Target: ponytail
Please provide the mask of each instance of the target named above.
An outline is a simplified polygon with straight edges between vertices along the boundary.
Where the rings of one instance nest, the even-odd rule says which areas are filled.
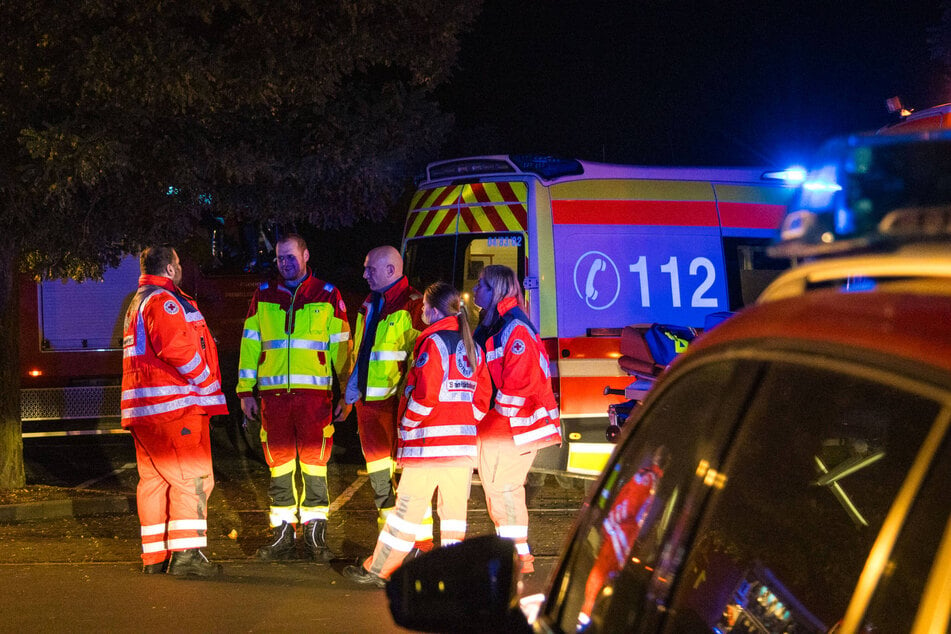
[[[457,320],[460,334],[466,351],[467,357],[474,371],[478,365],[477,346],[473,338],[471,327],[469,323],[468,313],[464,303],[460,302],[460,309],[457,315]]]
[[[435,282],[424,290],[424,298],[430,306],[445,316],[456,315],[459,331],[470,363],[475,370],[478,361],[477,352],[477,346],[472,335],[472,330],[469,324],[467,310],[458,290],[444,282]]]

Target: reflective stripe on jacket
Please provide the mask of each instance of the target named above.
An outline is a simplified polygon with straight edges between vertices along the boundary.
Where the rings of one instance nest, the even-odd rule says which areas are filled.
[[[485,341],[487,363],[495,391],[493,408],[480,430],[480,434],[487,437],[509,432],[516,446],[538,448],[561,443],[560,417],[550,380],[549,360],[533,326],[514,298],[505,298],[497,304],[499,318],[489,331],[480,327],[475,335],[478,342]],[[503,418],[508,423],[503,425],[498,418]]]
[[[477,453],[477,423],[483,419],[489,407],[491,392],[491,383],[482,350],[476,345],[477,360],[474,368],[469,360],[458,328],[457,317],[451,316],[438,321],[422,332],[415,347],[414,362],[407,375],[407,383],[400,407],[399,437],[397,441],[397,463],[407,466],[437,465],[442,466],[473,466]]]
[[[293,290],[280,281],[263,283],[254,293],[245,322],[240,349],[238,382],[236,392],[239,397],[251,396],[255,387],[260,391],[302,389],[332,390],[332,370],[343,384],[346,378],[350,352],[350,334],[345,305],[337,288],[314,277],[308,268],[308,276]]]
[[[121,405],[121,423],[124,427],[142,423],[160,423],[176,419],[189,412],[211,415],[227,414],[226,400],[221,390],[217,348],[203,317],[193,299],[174,286],[170,279],[162,276],[142,275],[139,279],[139,288],[125,316],[123,334],[123,371]]]
[[[422,295],[409,285],[407,278],[403,276],[383,293],[383,304],[374,334],[366,371],[366,392],[362,399],[366,401],[378,401],[397,396],[419,333],[425,328],[422,318]],[[362,341],[365,336],[366,320],[372,298],[372,294],[363,302],[356,319],[351,368],[358,373],[357,360]]]

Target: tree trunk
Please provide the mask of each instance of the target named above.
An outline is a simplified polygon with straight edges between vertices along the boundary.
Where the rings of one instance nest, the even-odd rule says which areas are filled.
[[[19,315],[19,292],[16,248],[8,241],[0,240],[0,490],[25,487],[20,400]]]

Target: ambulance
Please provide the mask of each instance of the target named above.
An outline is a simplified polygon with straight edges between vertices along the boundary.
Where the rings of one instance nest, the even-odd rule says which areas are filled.
[[[789,263],[765,254],[796,187],[790,172],[748,168],[690,168],[626,166],[533,155],[493,155],[442,161],[429,164],[410,202],[402,243],[406,272],[412,285],[421,290],[440,279],[462,290],[472,316],[479,313],[470,295],[483,267],[498,263],[514,269],[524,285],[530,316],[546,346],[563,426],[564,445],[543,450],[534,464],[536,471],[585,477],[599,475],[614,447],[605,436],[608,404],[624,398],[604,395],[606,387],[622,392],[632,379],[618,367],[620,332],[626,325],[660,323],[702,329],[709,320],[753,302],[761,290]]]

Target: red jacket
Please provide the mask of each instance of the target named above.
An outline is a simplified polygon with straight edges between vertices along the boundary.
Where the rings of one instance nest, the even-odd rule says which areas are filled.
[[[487,329],[480,327],[476,333],[476,341],[485,341],[487,363],[495,391],[494,406],[479,429],[480,437],[489,438],[510,435],[516,446],[537,449],[562,443],[558,406],[552,391],[547,354],[532,325],[513,297],[504,299],[497,304],[499,319]]]
[[[438,465],[443,466],[473,466],[477,454],[476,427],[486,414],[489,407],[491,392],[490,380],[482,351],[476,346],[477,361],[474,369],[468,359],[455,315],[442,319],[424,330],[418,337],[414,350],[414,364],[407,374],[407,384],[400,405],[399,437],[397,441],[397,462],[404,466]]]
[[[155,424],[174,420],[186,413],[216,415],[228,413],[225,398],[221,390],[217,349],[206,323],[194,300],[176,287],[170,279],[162,276],[142,275],[139,279],[139,288],[125,316],[123,346],[123,371],[121,405],[121,423],[123,427],[144,423]]]

